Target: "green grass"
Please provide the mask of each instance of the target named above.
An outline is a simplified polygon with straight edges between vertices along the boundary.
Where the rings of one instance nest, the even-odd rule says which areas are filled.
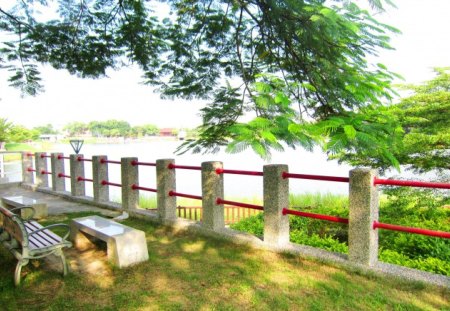
[[[224,241],[200,236],[183,231],[176,231],[140,220],[130,219],[123,224],[145,231],[150,255],[149,261],[127,269],[117,269],[106,264],[100,273],[75,272],[64,279],[56,272],[48,270],[48,265],[43,262],[39,268],[30,264],[24,270],[23,286],[17,289],[13,285],[13,275],[15,260],[4,248],[0,246],[0,299],[3,310],[448,310],[450,306],[450,291],[415,283],[408,283],[389,278],[361,274],[290,255],[282,255],[237,245]],[[67,256],[73,266],[87,253],[70,251]],[[68,222],[70,218],[87,215],[78,213],[67,216],[51,217],[50,222]],[[99,261],[105,254],[87,258],[87,266]]]

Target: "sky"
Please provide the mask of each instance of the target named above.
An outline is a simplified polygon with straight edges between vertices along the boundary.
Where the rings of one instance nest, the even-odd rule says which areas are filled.
[[[141,84],[141,71],[132,67],[108,72],[108,78],[94,80],[77,78],[64,71],[57,71],[46,65],[42,71],[45,89],[44,93],[35,97],[26,97],[22,98],[19,91],[8,86],[5,70],[0,71],[0,117],[29,128],[50,123],[58,129],[70,122],[79,121],[87,123],[94,120],[101,121],[111,119],[125,120],[132,125],[147,124],[154,124],[160,127],[187,127],[192,128],[200,125],[199,109],[205,104],[201,101],[163,100],[149,87]],[[431,79],[433,75],[432,68],[450,66],[450,0],[394,0],[397,8],[388,8],[387,13],[375,15],[376,18],[401,30],[403,34],[393,36],[391,43],[396,50],[381,52],[378,59],[372,59],[376,63],[383,63],[392,71],[398,73],[404,77],[403,83],[418,83]]]

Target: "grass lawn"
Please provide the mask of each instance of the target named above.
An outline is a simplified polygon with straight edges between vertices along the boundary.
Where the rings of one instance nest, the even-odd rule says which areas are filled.
[[[24,270],[25,275],[21,288],[15,288],[13,284],[13,274],[16,261],[4,248],[0,247],[0,310],[238,310],[450,310],[450,291],[416,283],[408,283],[389,278],[382,278],[370,275],[366,276],[311,260],[238,246],[228,242],[204,237],[181,231],[176,231],[140,220],[131,219],[122,223],[146,231],[150,261],[125,269],[118,269],[106,264],[104,250],[76,251],[70,249],[67,253],[73,272],[64,280],[59,273],[51,270],[51,264],[44,262],[29,264]],[[49,218],[51,222],[68,222],[69,218],[85,216],[79,213]]]

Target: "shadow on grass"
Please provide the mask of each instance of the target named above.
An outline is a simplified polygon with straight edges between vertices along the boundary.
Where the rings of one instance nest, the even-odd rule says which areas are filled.
[[[400,310],[445,309],[450,307],[450,292],[446,290],[371,276],[364,276],[327,265],[293,256],[280,255],[233,244],[225,241],[203,237],[186,232],[153,225],[145,221],[132,219],[123,223],[146,232],[150,261],[125,269],[118,269],[109,265],[104,251],[96,249],[86,251],[68,250],[67,255],[74,272],[64,279],[57,272],[49,271],[50,266],[46,261],[39,267],[27,266],[23,285],[20,289],[13,286],[13,272],[16,261],[4,249],[0,250],[0,298],[6,310],[40,310],[44,309],[59,310],[75,309],[84,310],[136,310],[140,309],[161,310],[327,310],[335,309],[362,310],[396,309]],[[51,221],[59,222],[86,215],[72,214]],[[98,267],[90,271],[79,267],[83,261],[86,266],[93,265]]]

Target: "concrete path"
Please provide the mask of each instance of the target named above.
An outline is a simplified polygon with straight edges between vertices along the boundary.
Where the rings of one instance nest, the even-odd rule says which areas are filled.
[[[11,196],[18,196],[20,195],[39,200],[45,203],[47,203],[49,215],[55,215],[68,213],[92,211],[100,213],[108,217],[115,217],[121,213],[89,205],[75,202],[68,201],[60,197],[39,192],[28,190],[16,185],[12,185],[2,184],[0,188],[0,197]]]

